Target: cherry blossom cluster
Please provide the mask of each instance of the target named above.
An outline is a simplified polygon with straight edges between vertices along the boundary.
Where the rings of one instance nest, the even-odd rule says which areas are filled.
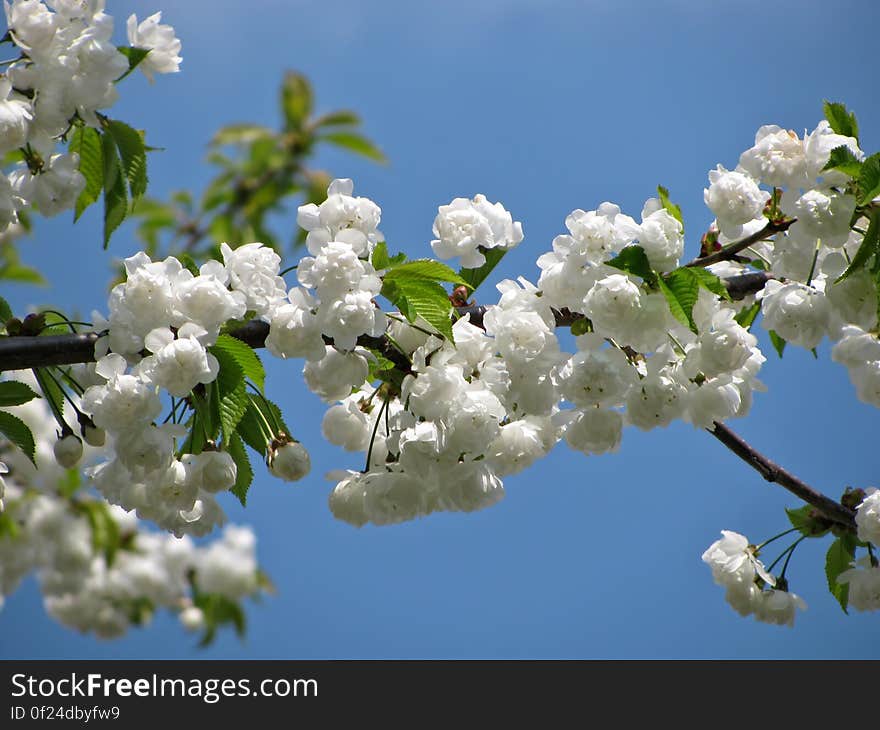
[[[368,454],[366,471],[344,473],[330,496],[331,509],[337,517],[357,525],[399,522],[440,510],[469,511],[493,504],[503,495],[502,476],[519,471],[547,453],[561,438],[585,454],[600,454],[618,449],[625,423],[649,430],[680,417],[700,427],[747,413],[762,358],[754,336],[736,322],[734,307],[706,291],[695,308],[696,334],[673,318],[663,294],[649,291],[642,281],[606,264],[627,245],[639,244],[657,271],[674,270],[683,251],[682,225],[654,198],[646,203],[639,224],[608,202],[595,211],[575,211],[566,220],[570,235],[556,237],[552,251],[538,260],[542,273],[537,286],[524,279],[500,282],[498,304],[487,306],[478,327],[466,315],[453,324],[454,344],[433,334],[427,323],[408,324],[399,313],[389,312],[388,337],[413,363],[399,394],[363,381],[368,364],[356,350],[344,354],[327,348],[327,365],[310,363],[305,368],[306,383],[327,401],[339,400],[325,415],[322,431],[331,443]],[[478,195],[472,201],[462,198],[440,207],[434,227],[433,251],[442,256],[460,256],[463,265],[480,266],[488,249],[514,247],[522,238],[522,228],[502,206]],[[593,330],[576,338],[577,353],[564,353],[556,335],[556,313],[565,308],[588,316]]]
[[[723,530],[721,539],[713,543],[703,554],[702,559],[711,568],[714,581],[725,589],[725,599],[742,617],[751,615],[759,621],[773,624],[793,626],[797,609],[806,610],[806,603],[796,594],[785,589],[777,590],[777,578],[768,571],[757,557],[759,550],[744,536],[735,532]]]
[[[279,275],[280,257],[273,251],[256,242],[233,250],[224,244],[221,248],[224,262],[207,261],[195,275],[172,256],[155,263],[143,252],[125,260],[126,279],[110,292],[108,318],[95,313],[96,326],[109,332],[96,346],[97,363],[80,378],[81,386],[91,382],[82,395],[81,408],[108,438],[107,459],[88,470],[94,484],[109,502],[131,511],[176,534],[205,535],[226,520],[215,494],[229,489],[236,483],[237,467],[228,450],[213,445],[197,454],[186,453],[181,442],[189,430],[174,421],[156,425],[164,406],[162,392],[173,398],[186,398],[196,386],[211,384],[217,377],[220,365],[207,348],[215,343],[225,322],[243,318],[248,310],[268,319],[285,308],[286,286]],[[309,472],[308,455],[300,444],[279,433],[267,434],[269,467],[275,475],[292,481]]]
[[[760,295],[762,307],[762,326],[791,344],[813,350],[827,337],[834,345],[831,357],[846,366],[861,401],[880,406],[880,345],[877,341],[877,292],[872,277],[865,269],[840,280],[861,245],[868,219],[850,223],[856,208],[856,197],[845,189],[851,178],[840,170],[825,170],[833,148],[844,147],[859,161],[865,157],[856,139],[835,133],[824,119],[814,130],[801,136],[772,124],[759,128],[754,146],[742,153],[737,169],[729,172],[720,166],[709,174],[710,186],[705,192],[705,202],[715,215],[721,242],[754,233],[767,224],[762,212],[772,195],[760,185],[781,191],[776,206],[780,214],[796,219],[794,224],[773,239],[757,242],[743,252],[749,258],[759,260],[778,280],[770,281]],[[745,272],[745,264],[727,262],[711,267],[722,276]]]
[[[22,149],[24,159],[7,175],[0,172],[0,232],[17,222],[19,211],[32,206],[47,217],[72,208],[87,182],[78,169],[78,156],[55,151],[58,141],[68,133],[76,120],[100,129],[99,110],[108,110],[118,99],[116,83],[129,69],[129,60],[113,43],[114,19],[105,12],[105,0],[12,0],[5,3],[8,37],[22,55],[0,77],[0,155]],[[134,14],[128,20],[128,39],[131,47],[150,51],[139,65],[146,75],[175,72],[179,69],[181,45],[171,26],[160,24],[161,14],[157,13],[139,24]]]
[[[757,296],[761,304],[762,326],[792,344],[813,350],[827,337],[833,343],[832,358],[846,366],[860,400],[880,407],[880,344],[877,337],[877,290],[867,269],[843,277],[860,246],[869,222],[864,218],[852,225],[857,200],[847,189],[850,176],[838,170],[826,170],[833,149],[843,146],[857,161],[866,158],[855,138],[836,134],[824,119],[813,131],[802,136],[774,125],[760,127],[753,147],[741,153],[738,168],[730,172],[720,165],[708,174],[710,183],[704,194],[705,202],[716,217],[715,226],[721,243],[758,232],[766,225],[765,208],[775,204],[777,213],[797,220],[772,240],[761,240],[743,251],[745,257],[758,260],[775,276]],[[795,606],[802,606],[798,597],[777,598],[778,591],[760,590],[749,565],[761,566],[747,540],[736,533],[722,532],[726,536],[708,549],[703,558],[712,568],[715,581],[727,588],[727,599],[739,613],[767,621],[763,606],[772,600],[776,617],[791,625]],[[880,610],[880,569],[871,551],[838,576],[838,582],[849,585],[849,604],[859,610]],[[868,496],[857,508],[858,539],[877,545],[880,538],[880,502],[871,489]],[[709,268],[723,277],[746,272],[747,264],[726,261]],[[759,574],[766,585],[775,585]]]
[[[6,463],[1,469],[0,485],[5,509],[0,516],[4,534],[0,542],[0,604],[30,572],[36,573],[47,612],[66,626],[107,638],[123,635],[133,623],[143,624],[158,607],[174,611],[186,629],[202,629],[206,621],[202,609],[193,603],[194,590],[236,602],[260,592],[260,579],[255,554],[255,537],[249,528],[228,526],[218,540],[197,546],[187,537],[179,539],[166,533],[147,532],[134,514],[117,507],[109,507],[80,493],[69,494],[70,473],[56,461],[52,446],[55,422],[43,401],[35,400],[8,410],[27,423],[37,439],[36,466],[15,448],[0,454]],[[89,510],[99,509],[112,524],[119,542],[112,557],[96,541],[98,527],[89,516]],[[28,381],[28,372],[12,372],[14,379]]]

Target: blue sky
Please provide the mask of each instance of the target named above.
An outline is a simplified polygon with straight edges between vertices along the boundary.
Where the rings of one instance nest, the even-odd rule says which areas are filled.
[[[165,4],[109,0],[119,31],[130,11],[142,17],[161,9],[184,43],[182,73],[149,83],[131,79],[112,115],[147,130],[150,143],[166,148],[150,159],[151,193],[160,196],[175,188],[201,189],[212,171],[204,164],[205,144],[219,125],[238,121],[277,122],[276,91],[284,69],[297,69],[312,78],[321,110],[352,107],[391,161],[383,168],[335,153],[321,153],[319,163],[383,206],[383,229],[391,249],[426,256],[437,205],[480,192],[503,203],[524,226],[526,240],[504,261],[495,278],[536,275],[535,260],[563,230],[566,213],[611,200],[633,216],[661,182],[683,208],[691,256],[712,216],[701,201],[708,171],[718,163],[733,167],[761,124],[774,123],[801,131],[817,125],[823,98],[844,101],[858,113],[865,150],[880,150],[880,107],[870,75],[878,10],[867,2],[813,2],[635,2],[536,0],[425,3],[190,0]],[[787,527],[783,508],[798,503],[778,486],[769,485],[706,434],[681,423],[649,434],[628,429],[619,454],[589,458],[558,446],[547,459],[505,482],[508,495],[499,505],[472,515],[438,515],[395,527],[354,529],[329,515],[324,472],[356,465],[350,456],[321,442],[322,405],[302,386],[298,365],[268,360],[269,386],[314,459],[311,477],[291,486],[258,473],[246,510],[227,500],[230,519],[256,528],[260,559],[278,586],[278,594],[250,607],[247,639],[224,636],[206,652],[168,617],[112,643],[75,635],[47,618],[32,580],[9,599],[0,616],[0,657],[497,658],[765,658],[876,657],[880,651],[877,615],[844,615],[824,586],[824,540],[803,543],[789,569],[790,586],[810,604],[791,630],[740,618],[728,606],[699,555],[725,529],[737,530],[758,543]],[[837,497],[844,487],[876,485],[876,410],[857,402],[844,369],[830,361],[827,343],[817,359],[792,347],[780,363],[760,330],[767,361],[761,375],[770,392],[757,394],[750,417],[730,424],[757,447],[817,488]],[[20,245],[25,260],[45,266],[52,288],[3,287],[14,307],[50,302],[84,312],[103,308],[111,260],[100,248],[100,217],[92,210],[73,228],[68,216],[39,223],[35,238]],[[132,231],[123,227],[111,243],[111,257],[135,251]]]

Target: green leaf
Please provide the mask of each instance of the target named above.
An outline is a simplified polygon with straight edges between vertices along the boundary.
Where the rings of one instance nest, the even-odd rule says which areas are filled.
[[[644,280],[648,285],[652,287],[656,285],[657,276],[651,268],[649,260],[642,247],[637,245],[629,245],[622,249],[620,253],[605,264],[628,273],[638,276]]]
[[[659,279],[660,288],[669,305],[670,311],[676,319],[696,333],[698,332],[693,316],[693,308],[698,298],[701,281],[700,277],[690,268],[680,268]]]
[[[874,211],[871,216],[868,228],[865,233],[863,240],[849,265],[842,275],[834,282],[836,284],[846,279],[854,273],[866,267],[870,260],[880,254],[880,212]]]
[[[214,135],[209,144],[212,146],[218,146],[250,144],[259,139],[269,138],[274,135],[273,131],[267,127],[253,124],[235,124],[221,127]]]
[[[238,424],[244,414],[248,404],[248,399],[245,387],[245,374],[244,369],[230,350],[220,346],[214,345],[208,349],[218,360],[220,367],[216,382],[217,410],[224,443],[228,443]]]
[[[773,330],[769,330],[769,336],[772,344],[779,357],[782,358],[785,347],[787,343],[784,339]]]
[[[108,566],[112,566],[121,542],[121,534],[119,525],[109,512],[108,506],[105,502],[94,500],[75,502],[75,509],[86,517],[90,525],[92,534],[92,545],[94,552],[103,553]]]
[[[863,164],[845,144],[835,148],[831,151],[828,163],[824,166],[823,170],[837,170],[854,178],[858,178]]]
[[[683,230],[684,224],[682,213],[680,206],[671,202],[669,198],[669,191],[661,185],[658,185],[657,190],[661,204],[666,211],[681,224]]]
[[[858,124],[854,113],[848,111],[843,103],[830,102],[826,100],[823,105],[824,114],[833,131],[841,135],[858,139],[859,131]]]
[[[125,78],[133,72],[149,53],[150,49],[141,48],[126,46],[118,46],[118,51],[127,57],[129,64],[128,70],[115,81],[117,83]]]
[[[105,250],[109,245],[110,237],[126,217],[128,210],[127,196],[124,173],[115,142],[110,134],[104,133],[101,137],[103,161],[104,213],[104,230],[103,237]]]
[[[382,241],[377,244],[374,250],[371,259],[371,263],[376,271],[390,268],[401,261],[394,261],[389,255],[386,242]],[[405,254],[399,254],[393,258],[397,259],[403,255],[405,260]]]
[[[51,409],[55,412],[65,414],[65,404],[66,400],[63,391],[54,378],[47,374],[45,367],[33,370],[42,394],[50,404]]]
[[[294,72],[286,72],[282,86],[281,97],[282,114],[285,120],[285,127],[290,130],[298,130],[302,129],[311,113],[313,105],[313,95],[310,83],[305,77]]]
[[[143,135],[138,131],[118,120],[110,120],[107,126],[108,133],[112,136],[121,157],[122,169],[129,186],[132,209],[146,191],[148,183],[146,153]]]
[[[735,317],[735,321],[743,327],[749,329],[754,322],[760,310],[760,302],[755,302],[754,304],[741,310]]]
[[[102,189],[103,179],[103,157],[100,133],[96,129],[82,125],[76,128],[71,138],[69,146],[69,152],[79,154],[79,172],[84,176],[86,183],[76,202],[74,219],[75,223],[87,208],[98,200]]]
[[[361,122],[360,117],[355,112],[348,110],[340,110],[320,116],[313,123],[313,127],[342,126],[358,126]]]
[[[0,297],[0,324],[3,324],[13,317],[13,313],[11,308],[8,302],[2,297]]]
[[[383,163],[387,162],[385,155],[375,144],[362,135],[354,132],[334,132],[321,135],[319,139],[339,147],[343,148],[377,162]]]
[[[28,426],[19,418],[7,412],[0,411],[0,435],[4,436],[12,443],[20,448],[35,466],[35,444],[33,435]]]
[[[572,335],[579,336],[592,331],[592,323],[586,316],[581,318],[577,319],[571,324],[570,329]]]
[[[4,407],[15,406],[23,404],[40,397],[31,387],[24,383],[16,381],[2,381],[0,384],[0,407]]]
[[[880,153],[875,153],[866,159],[862,165],[859,176],[859,196],[858,200],[859,204],[864,205],[869,203],[880,194]]]
[[[186,269],[195,276],[200,276],[200,271],[197,263],[194,259],[188,252],[184,251],[176,254],[177,258]]]
[[[447,282],[470,287],[467,281],[445,264],[431,259],[418,259],[397,265],[385,275],[385,279],[395,281],[404,278],[422,278],[430,281]]]
[[[239,604],[223,595],[214,593],[209,594],[197,592],[194,598],[194,605],[203,611],[205,626],[205,632],[200,642],[200,646],[207,646],[214,640],[218,628],[226,624],[233,625],[238,635],[243,636],[246,629],[246,618],[244,612]]]
[[[829,589],[831,593],[839,602],[844,612],[848,614],[848,584],[841,584],[836,581],[840,574],[851,567],[850,563],[855,559],[855,543],[851,540],[844,538],[838,538],[831,545],[826,555],[825,571]]]
[[[476,290],[489,276],[507,252],[507,249],[498,247],[487,249],[480,247],[480,251],[484,255],[486,262],[480,267],[473,269],[462,268],[459,272],[460,276],[472,290]]]
[[[226,445],[226,449],[235,462],[237,469],[237,474],[236,481],[230,491],[238,498],[243,507],[246,506],[246,499],[249,488],[253,480],[254,474],[248,457],[241,438],[237,433],[233,433],[230,439]]]
[[[16,262],[8,262],[0,267],[0,279],[36,285],[44,285],[46,282],[42,275],[35,268]]]
[[[235,360],[240,367],[245,377],[254,383],[262,393],[264,388],[265,376],[265,371],[261,361],[253,349],[240,340],[227,334],[220,334],[211,350],[216,355],[216,350],[221,350]]]
[[[420,277],[401,277],[390,280],[387,275],[380,292],[413,323],[420,316],[446,338],[453,342],[452,321],[451,317],[453,309],[446,290],[439,283]]]
[[[246,410],[237,427],[236,433],[250,448],[266,457],[267,438],[264,433],[264,429],[260,415],[261,410],[256,403],[259,399],[248,393],[248,404]]]
[[[703,268],[697,267],[687,267],[691,274],[697,278],[699,286],[728,301],[732,301],[729,293],[723,281],[717,276]]]
[[[830,531],[830,522],[818,515],[817,510],[810,505],[805,505],[797,509],[787,509],[785,510],[791,524],[802,534],[808,537],[819,537],[824,535]]]

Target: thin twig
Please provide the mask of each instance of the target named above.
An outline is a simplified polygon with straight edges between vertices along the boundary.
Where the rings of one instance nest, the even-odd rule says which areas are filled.
[[[713,429],[706,429],[711,434],[747,464],[760,473],[763,478],[769,482],[778,484],[817,509],[828,519],[851,530],[855,530],[854,512],[850,509],[815,490],[804,482],[759,452],[724,424],[716,422]]]
[[[776,221],[768,221],[765,227],[755,233],[726,245],[720,250],[707,256],[696,258],[684,266],[690,267],[705,267],[709,265],[734,258],[739,252],[760,241],[765,240],[779,233],[785,231],[795,222],[795,218]]]

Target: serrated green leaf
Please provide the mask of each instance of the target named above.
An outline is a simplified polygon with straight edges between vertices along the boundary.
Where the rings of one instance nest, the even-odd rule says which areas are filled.
[[[681,208],[676,204],[672,203],[669,197],[669,191],[661,185],[658,185],[657,190],[661,204],[666,211],[681,224],[683,230],[684,224]]]
[[[150,52],[150,49],[140,48],[128,46],[118,46],[118,51],[127,57],[129,64],[129,68],[123,75],[116,79],[116,84],[132,73],[137,67],[147,56]]]
[[[0,325],[4,324],[13,317],[13,313],[11,308],[8,302],[0,295]]]
[[[385,155],[375,144],[362,135],[354,132],[333,132],[321,135],[319,139],[338,147],[343,148],[377,162],[383,163],[387,162]]]
[[[629,245],[622,249],[618,255],[605,263],[609,266],[640,277],[650,286],[656,285],[657,276],[652,269],[647,256],[643,248],[637,245]]]
[[[741,310],[735,317],[735,321],[741,326],[747,329],[749,329],[754,322],[761,309],[760,302],[755,302],[754,304]]]
[[[848,111],[843,103],[831,102],[826,100],[823,105],[824,114],[833,131],[841,135],[858,139],[859,131],[858,125],[855,114]]]
[[[254,350],[240,340],[227,334],[220,334],[211,350],[216,355],[216,349],[222,350],[234,359],[243,371],[245,377],[255,384],[262,393],[264,389],[265,377],[265,370],[259,357]]]
[[[784,339],[773,330],[769,330],[769,337],[774,348],[780,358],[783,358],[783,353],[787,343],[788,342]]]
[[[844,538],[838,538],[831,545],[826,555],[825,572],[829,590],[834,597],[838,600],[844,612],[848,614],[848,584],[841,584],[836,581],[840,574],[851,567],[850,563],[855,559],[855,543]]]
[[[230,491],[238,498],[243,507],[246,506],[247,494],[250,486],[253,480],[254,474],[242,440],[238,433],[233,433],[231,437],[226,445],[226,449],[235,462],[237,469],[237,474],[236,481]]]
[[[264,429],[260,415],[260,411],[256,405],[254,396],[248,394],[248,405],[244,414],[237,427],[236,432],[247,445],[260,454],[265,457],[268,439],[264,433]]]
[[[399,264],[386,274],[385,279],[395,281],[405,278],[419,278],[439,282],[448,282],[466,286],[470,286],[459,274],[443,263],[429,259],[418,259]]]
[[[476,290],[490,275],[507,252],[507,249],[497,247],[489,249],[479,249],[487,261],[481,266],[474,269],[469,269],[463,268],[459,271],[459,275],[472,290]]]
[[[284,76],[281,92],[281,109],[285,122],[285,128],[292,130],[298,130],[302,129],[312,112],[313,104],[313,94],[311,85],[304,75],[289,71]]]
[[[699,286],[728,301],[732,301],[730,295],[723,281],[717,276],[703,268],[697,267],[686,267],[689,272],[698,279]]]
[[[103,167],[104,208],[104,228],[103,237],[105,250],[109,245],[110,237],[123,221],[128,213],[128,207],[125,178],[122,166],[114,139],[110,134],[104,132],[101,136]]]
[[[4,407],[15,406],[23,404],[40,397],[31,387],[24,383],[16,381],[0,381],[0,407]]]
[[[243,416],[248,404],[248,399],[245,386],[245,372],[231,348],[227,344],[210,346],[209,350],[217,359],[220,367],[216,381],[217,411],[224,442],[228,443],[239,422]]]
[[[103,157],[100,133],[96,129],[85,126],[81,126],[76,128],[71,138],[69,146],[69,152],[79,154],[78,170],[84,176],[86,183],[75,204],[74,222],[76,222],[87,208],[99,199],[103,185]]]
[[[110,120],[107,127],[115,142],[121,158],[123,172],[128,182],[132,208],[133,208],[146,191],[148,182],[146,153],[143,134],[128,125],[118,120]]]
[[[27,425],[19,418],[5,411],[0,411],[0,434],[12,443],[20,448],[35,466],[35,444],[33,434]]]
[[[854,178],[858,178],[861,171],[862,163],[845,144],[833,149],[830,154],[828,163],[824,166],[823,171],[828,170],[837,170]]]
[[[446,338],[453,342],[452,321],[452,306],[447,292],[439,283],[420,277],[397,277],[390,281],[388,276],[383,284],[382,295],[389,299],[411,323],[420,316]]]
[[[868,204],[875,198],[880,196],[880,153],[875,153],[866,159],[862,164],[859,175],[859,196],[858,200],[859,204],[864,205]]]
[[[868,228],[865,233],[863,240],[844,273],[834,281],[835,284],[847,279],[849,276],[866,267],[873,257],[876,262],[880,249],[880,213],[874,211],[871,216]]]
[[[693,309],[698,298],[701,281],[700,277],[691,268],[680,268],[668,274],[664,277],[659,278],[660,288],[669,305],[670,311],[676,319],[696,333],[698,332],[693,316]]]

